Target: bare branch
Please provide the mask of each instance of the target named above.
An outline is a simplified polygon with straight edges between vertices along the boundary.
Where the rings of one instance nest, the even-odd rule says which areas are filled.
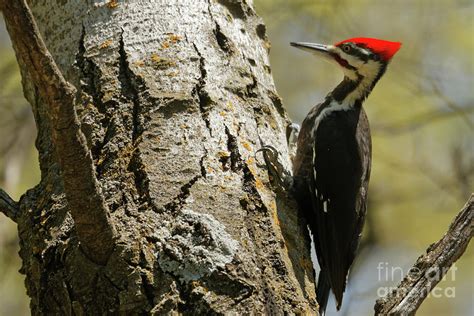
[[[421,255],[397,288],[385,297],[378,300],[375,305],[375,315],[414,315],[416,311],[431,291],[442,279],[454,262],[463,254],[469,243],[473,234],[474,200],[474,193],[470,198],[463,208],[451,224],[447,232],[442,239],[428,247],[426,254]]]
[[[17,218],[18,214],[18,203],[13,200],[4,190],[0,189],[0,212],[7,216],[8,217],[15,222]]]
[[[45,46],[33,17],[25,0],[0,0],[0,8],[3,12],[5,20],[19,63],[26,68],[38,90],[41,97],[47,102],[49,114],[52,122],[52,138],[61,169],[61,173],[70,210],[75,223],[76,230],[83,249],[90,259],[101,264],[106,262],[114,247],[115,232],[109,218],[109,213],[96,178],[94,165],[74,107],[75,101],[76,89],[69,83],[65,79]]]

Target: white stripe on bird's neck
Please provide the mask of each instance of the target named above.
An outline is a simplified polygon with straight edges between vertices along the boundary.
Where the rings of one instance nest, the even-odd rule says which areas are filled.
[[[354,81],[360,80],[360,81],[356,88],[345,97],[339,104],[343,104],[347,107],[352,107],[357,100],[361,100],[366,98],[371,91],[374,82],[377,78],[381,69],[382,65],[379,61],[370,60],[357,67],[357,71],[352,69],[344,68],[344,72],[345,76]],[[362,75],[362,80],[358,79]],[[357,60],[359,64],[362,61]]]
[[[345,96],[343,100],[337,101],[333,98],[328,106],[322,110],[316,119],[315,129],[319,124],[319,122],[333,112],[338,111],[347,111],[352,109],[357,101],[365,99],[371,91],[374,82],[378,76],[382,65],[379,61],[370,60],[365,63],[349,55],[347,55],[351,65],[356,64],[357,71],[355,70],[344,68],[345,77],[352,81],[360,81],[355,88]]]

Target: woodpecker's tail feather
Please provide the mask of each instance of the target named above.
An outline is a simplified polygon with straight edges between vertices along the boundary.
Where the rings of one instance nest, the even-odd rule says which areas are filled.
[[[316,291],[317,299],[319,306],[319,312],[320,316],[324,316],[327,305],[328,300],[330,291],[330,285],[325,272],[324,271],[320,271],[318,278],[318,282]]]

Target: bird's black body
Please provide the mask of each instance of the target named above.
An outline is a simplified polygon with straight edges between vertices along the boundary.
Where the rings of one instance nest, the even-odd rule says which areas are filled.
[[[314,107],[303,123],[300,134],[299,142],[312,142],[315,146],[297,146],[302,151],[296,154],[304,159],[296,160],[294,166],[294,176],[295,190],[301,209],[304,213],[314,237],[315,246],[321,271],[318,282],[318,302],[325,306],[330,288],[332,288],[339,305],[345,288],[347,273],[354,259],[363,226],[367,202],[367,192],[370,173],[371,155],[371,141],[368,121],[363,109],[360,105],[346,111],[334,111],[321,120],[314,129],[318,115],[332,101],[327,101]],[[314,152],[301,152],[306,148],[314,148]]]
[[[371,165],[371,138],[368,120],[363,108],[362,104],[386,70],[388,62],[400,47],[400,43],[366,38],[355,38],[333,45],[326,45],[307,43],[292,43],[293,46],[309,51],[341,66],[345,75],[343,80],[326,98],[324,102],[312,108],[303,122],[298,138],[297,153],[293,160],[293,189],[301,211],[307,221],[312,234],[321,271],[318,278],[317,297],[320,307],[320,313],[324,314],[330,290],[334,292],[338,310],[341,305],[349,270],[354,260],[362,232],[367,206],[367,195]]]

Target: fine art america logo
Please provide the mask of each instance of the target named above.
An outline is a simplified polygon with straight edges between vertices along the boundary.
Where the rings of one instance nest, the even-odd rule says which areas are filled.
[[[378,279],[379,283],[398,283],[407,275],[412,280],[416,280],[422,278],[426,279],[427,284],[433,285],[445,280],[455,281],[455,276],[457,268],[455,264],[448,268],[433,267],[425,271],[422,270],[416,267],[412,267],[405,271],[402,267],[390,266],[388,262],[379,262],[377,267],[378,273]],[[444,297],[449,298],[455,298],[455,286],[445,287],[435,286],[431,292],[426,295],[436,298]],[[406,289],[398,289],[396,286],[392,287],[382,287],[377,288],[377,293],[378,297],[383,297],[392,292],[395,291],[397,296],[404,296],[409,293],[405,293]],[[424,287],[424,290],[428,291],[428,287]],[[430,289],[433,286],[429,286]]]

